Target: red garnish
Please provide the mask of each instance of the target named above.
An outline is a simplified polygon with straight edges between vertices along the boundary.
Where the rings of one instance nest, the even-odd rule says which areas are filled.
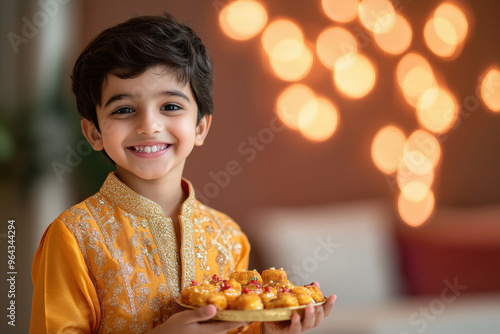
[[[242,294],[246,294],[247,293],[251,291],[247,288],[245,287],[244,287],[241,292]]]
[[[248,284],[250,284],[254,285],[258,287],[260,287],[260,282],[259,282],[257,277],[253,277],[249,280]]]
[[[224,280],[220,287],[220,290],[223,291],[231,288],[231,287],[227,282],[227,280]]]
[[[194,280],[191,280],[191,286],[196,286],[200,284]]]
[[[211,284],[215,284],[221,281],[221,280],[215,273],[212,277],[211,281],[210,282]]]
[[[266,292],[271,292],[271,288],[268,286],[266,286],[265,289]]]
[[[287,288],[283,287],[281,290],[281,292],[290,292],[291,290]]]

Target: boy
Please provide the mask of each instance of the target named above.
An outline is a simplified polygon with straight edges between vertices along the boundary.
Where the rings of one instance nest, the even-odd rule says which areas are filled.
[[[211,305],[195,310],[182,311],[176,302],[182,289],[190,284],[191,280],[201,281],[215,274],[226,278],[232,271],[247,269],[250,246],[246,237],[229,217],[198,202],[190,183],[182,177],[185,161],[194,146],[201,146],[208,134],[212,117],[212,65],[207,51],[201,41],[189,27],[179,24],[169,13],[163,16],[137,17],[104,31],[91,42],[76,61],[72,77],[83,133],[94,149],[103,151],[116,164],[116,172],[110,174],[98,193],[61,214],[46,230],[34,258],[32,270],[34,289],[30,333],[196,333],[222,333],[248,324],[233,322],[205,322],[216,314],[215,307]],[[296,315],[289,328],[280,331],[300,331],[317,326],[333,306],[333,297],[323,307],[308,308],[302,323]],[[254,323],[244,329],[246,333],[274,332],[274,326]]]

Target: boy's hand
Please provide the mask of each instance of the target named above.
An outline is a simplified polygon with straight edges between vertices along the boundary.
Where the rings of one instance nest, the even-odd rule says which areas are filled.
[[[275,333],[288,334],[295,334],[302,333],[311,329],[318,327],[324,318],[327,317],[333,308],[336,296],[332,295],[322,307],[306,306],[304,313],[304,317],[301,321],[299,314],[293,314],[288,326],[283,328],[282,322],[263,322],[263,334],[271,334]]]
[[[207,321],[215,316],[217,312],[216,307],[212,305],[208,305],[198,309],[179,312],[173,315],[164,323],[154,328],[149,334],[164,334],[172,333],[181,334],[190,334],[194,333],[199,334],[214,334],[219,333],[223,334],[232,329],[247,325],[247,323],[241,322],[211,322],[203,323],[203,321]]]

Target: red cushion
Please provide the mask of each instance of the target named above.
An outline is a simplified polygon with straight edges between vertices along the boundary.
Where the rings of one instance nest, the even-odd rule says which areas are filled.
[[[487,208],[461,209],[438,209],[435,215],[423,226],[416,228],[405,227],[403,222],[397,232],[401,258],[401,266],[406,282],[407,292],[412,295],[433,294],[440,294],[450,284],[460,285],[460,293],[470,293],[492,291],[500,291],[500,207],[489,207]]]

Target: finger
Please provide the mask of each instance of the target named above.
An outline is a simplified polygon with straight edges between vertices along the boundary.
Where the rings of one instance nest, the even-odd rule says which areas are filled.
[[[288,333],[295,334],[301,333],[302,331],[302,326],[300,318],[300,316],[296,313],[292,315],[289,328]]]
[[[309,305],[305,308],[304,313],[304,317],[302,320],[302,324],[301,328],[303,332],[304,331],[309,330],[313,328],[315,323],[315,311],[313,306]]]
[[[331,295],[327,300],[327,302],[323,305],[324,317],[326,317],[329,315],[333,308],[337,297],[336,295]]]
[[[324,312],[323,307],[319,306],[320,307],[314,307],[315,311],[315,321],[313,327],[314,328],[318,327],[320,325],[324,318]]]
[[[182,322],[185,324],[194,323],[208,320],[212,318],[217,314],[217,310],[215,306],[213,305],[209,305],[190,311],[185,311],[178,314],[182,314]]]

